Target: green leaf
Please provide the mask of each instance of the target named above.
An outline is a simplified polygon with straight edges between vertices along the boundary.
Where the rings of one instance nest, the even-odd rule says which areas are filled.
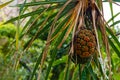
[[[21,5],[19,13],[21,15],[23,12],[24,7],[26,3],[26,0],[25,0],[23,4]]]
[[[63,80],[64,74],[64,69],[63,69],[60,74],[58,80]]]
[[[114,40],[116,44],[120,47],[120,43],[117,38],[113,33],[114,32],[110,32],[112,31],[107,27],[106,26],[106,30],[111,36]]]
[[[52,48],[50,52],[52,52],[51,57],[52,55],[51,60],[49,63],[49,64],[46,74],[45,80],[47,80],[51,69],[54,61],[57,54],[58,49],[57,48],[57,47],[60,43],[64,36],[67,30],[67,29],[63,31],[59,37],[55,39],[53,43],[50,45],[54,45],[54,46],[53,50]]]
[[[92,77],[93,80],[97,80],[97,77],[93,70],[91,65],[86,67]]]
[[[12,2],[14,0],[10,0],[12,1],[9,1],[0,5],[0,9],[6,6]]]
[[[119,16],[120,12],[118,12],[118,13],[112,16],[112,18],[111,18],[106,22],[108,23],[112,21],[112,20],[118,16]]]
[[[110,27],[111,27],[119,23],[120,23],[120,20],[117,21],[110,25]]]
[[[87,76],[87,72],[86,68],[84,69],[83,70],[81,74],[81,80],[87,80],[88,79]]]
[[[5,22],[4,24],[9,23],[15,21],[19,19],[25,18],[30,16],[34,16],[34,15],[42,13],[46,8],[38,8],[37,10],[24,14],[13,18]],[[54,6],[50,7],[47,11],[53,10],[55,8],[56,9],[61,7],[63,5],[58,5],[60,6]],[[24,4],[24,6],[25,6],[25,5]]]
[[[110,38],[108,38],[109,42],[111,46],[114,50],[120,59],[120,52],[114,44]]]
[[[34,18],[34,16],[31,16],[29,20],[27,21],[25,25],[22,29],[21,34],[22,35],[26,29],[32,22]]]
[[[37,60],[34,68],[32,73],[30,77],[30,80],[33,80],[34,74],[35,76],[36,70],[37,70],[39,65],[41,62],[42,57],[43,53],[43,51],[39,56]]]
[[[9,23],[15,21],[20,17],[20,19],[24,18],[35,15],[36,14],[38,14],[42,12],[43,10],[44,9],[40,9],[38,10],[24,14],[20,16],[13,18],[5,22],[4,24]]]
[[[93,58],[95,59],[94,60],[95,64],[99,71],[101,75],[105,75],[104,74],[102,66],[104,65],[101,65],[100,61],[97,56]]]
[[[111,13],[112,18],[113,16],[113,6],[111,2],[109,2],[110,9]],[[114,22],[114,17],[112,20],[113,24]]]
[[[49,29],[51,21],[50,20],[49,24],[48,24],[42,29],[38,32],[35,38],[33,37],[35,36],[32,36],[30,40],[24,45],[24,49],[25,49],[30,46],[27,46],[32,42],[33,38],[35,39],[34,40],[40,36],[43,34],[41,33],[43,33],[48,29]]]
[[[51,70],[52,65],[55,59],[56,55],[58,49],[54,48],[50,51],[52,52],[51,57],[51,62],[50,60],[49,65],[46,73],[45,80],[48,80],[48,77]]]
[[[27,3],[26,2],[25,7],[32,6],[42,5],[49,4],[61,3],[65,3],[67,1],[39,1],[37,2],[33,2]],[[19,4],[16,6],[21,6],[23,4]]]
[[[68,58],[66,65],[65,78],[64,80],[70,80],[69,75],[70,77],[70,58]]]
[[[47,23],[44,26],[41,30],[38,30],[32,35],[31,39],[24,45],[24,49],[26,49],[30,43],[31,44],[31,42],[43,34],[44,32],[47,31],[50,27],[52,22],[53,22],[53,19],[56,16],[56,13],[52,14],[49,18],[51,19],[48,19]],[[27,31],[27,33],[29,35],[30,32],[35,29],[39,27],[39,29],[41,28],[42,23],[44,23],[45,20],[46,18],[43,19],[44,19],[38,22],[37,24],[35,24],[34,26],[29,28],[29,30]],[[24,32],[23,32],[23,35],[20,36],[23,37],[24,34]],[[30,21],[31,22],[31,21]],[[40,26],[40,27],[39,26]],[[34,27],[34,28],[33,27]],[[25,31],[26,32],[26,31]],[[36,36],[35,36],[36,35]],[[33,39],[34,38],[34,39]]]
[[[76,80],[78,76],[79,72],[79,66],[76,66],[73,73],[72,80]]]
[[[67,56],[63,56],[63,57],[57,60],[53,63],[53,66],[60,65],[61,63],[65,63],[66,62],[68,57]]]

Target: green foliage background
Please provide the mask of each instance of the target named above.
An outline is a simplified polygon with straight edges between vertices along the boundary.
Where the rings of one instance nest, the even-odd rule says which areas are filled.
[[[69,58],[69,44],[71,40],[72,32],[69,35],[63,44],[60,49],[57,48],[67,32],[69,28],[69,27],[63,29],[64,24],[69,20],[69,16],[66,17],[66,15],[70,10],[70,9],[74,8],[75,4],[76,3],[72,3],[67,6],[59,16],[58,20],[55,22],[56,28],[53,34],[52,32],[51,35],[52,39],[58,33],[59,33],[57,36],[46,49],[46,43],[49,37],[52,25],[54,25],[52,23],[59,12],[61,8],[66,2],[66,0],[48,0],[40,1],[36,2],[34,1],[27,3],[26,4],[26,0],[23,4],[19,4],[16,6],[20,8],[19,16],[18,16],[7,21],[3,24],[0,25],[0,80],[35,80],[40,78],[40,80],[98,80],[107,79],[109,72],[109,68],[106,66],[104,66],[99,62],[99,58],[95,58],[91,63],[87,63],[82,71],[83,66],[74,64]],[[115,25],[119,24],[120,20],[115,22],[113,22],[114,18],[116,18],[120,13],[120,12],[115,15],[112,15],[111,19],[106,23],[108,23],[112,22],[112,25],[110,25],[110,28],[106,27],[106,30],[110,46],[112,72],[112,79],[117,80],[119,80],[120,76],[120,47],[120,43],[118,40],[119,37],[115,35],[120,32],[115,30]],[[107,56],[104,47],[101,47],[102,56],[104,60],[105,64],[107,64]],[[25,13],[25,11],[29,8],[31,8],[31,6],[37,7],[36,9],[31,12]],[[42,60],[44,53],[45,55],[44,51],[48,51],[46,57],[45,61],[44,59],[44,64],[42,64]],[[28,21],[26,21],[24,26],[20,26],[22,23],[22,19],[26,18],[29,17]],[[102,67],[103,67],[107,68],[105,72],[102,71]],[[101,34],[98,29],[98,33],[101,41]],[[15,21],[19,22],[15,25],[11,23]],[[118,0],[112,0],[118,2],[120,1]],[[53,6],[47,7],[45,6],[51,5]],[[97,0],[96,0],[96,2],[98,1],[98,4],[100,0]],[[110,3],[110,7],[113,5],[109,2]],[[111,14],[113,10],[111,9]]]

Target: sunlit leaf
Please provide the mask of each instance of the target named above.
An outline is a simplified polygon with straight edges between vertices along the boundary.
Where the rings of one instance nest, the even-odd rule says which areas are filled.
[[[67,60],[67,56],[63,56],[63,57],[57,60],[53,63],[53,66],[60,65],[61,63],[65,63]]]

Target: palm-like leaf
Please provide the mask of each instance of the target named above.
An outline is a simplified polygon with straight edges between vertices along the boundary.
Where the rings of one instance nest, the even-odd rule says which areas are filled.
[[[48,80],[51,70],[51,68],[55,66],[57,61],[59,61],[60,60],[55,61],[57,55],[59,50],[61,50],[63,47],[64,42],[68,39],[66,38],[70,38],[69,42],[67,44],[71,42],[71,44],[70,53],[73,53],[73,39],[78,29],[85,25],[86,26],[92,29],[94,29],[96,37],[97,43],[97,52],[94,58],[93,62],[91,62],[87,64],[84,65],[86,66],[81,65],[74,68],[74,64],[70,62],[69,55],[69,54],[65,54],[68,56],[68,60],[65,61],[65,60],[57,64],[66,63],[66,67],[64,68],[65,74],[64,78],[65,80],[69,80],[72,75],[72,80],[80,78],[82,79],[86,79],[85,75],[86,76],[89,76],[89,79],[97,80],[99,77],[97,74],[98,71],[99,73],[101,78],[105,79],[111,79],[110,77],[111,75],[111,66],[110,68],[111,62],[111,53],[110,55],[108,40],[112,48],[117,54],[120,58],[119,50],[120,44],[118,40],[114,34],[109,30],[111,30],[108,25],[104,25],[108,22],[105,22],[105,21],[100,10],[102,10],[102,0],[99,0],[97,3],[93,0],[67,0],[69,1],[63,0],[51,0],[49,1],[42,1],[36,2],[24,3],[24,5],[20,4],[16,6],[20,7],[24,7],[25,8],[33,6],[39,6],[37,9],[31,12],[24,14],[22,14],[19,16],[7,21],[6,23],[16,21],[16,20],[25,18],[30,17],[23,29],[19,39],[21,40],[25,38],[23,37],[30,34],[32,34],[32,35],[29,40],[24,46],[23,50],[26,51],[32,44],[32,42],[47,31],[47,36],[46,45],[43,50],[37,61],[30,78],[32,80],[35,74],[37,69],[39,69],[39,63],[40,65],[40,73],[38,74],[42,74],[43,73],[43,69],[44,63],[45,62],[48,55],[51,55],[51,59],[47,68],[46,67],[46,71],[45,80]],[[107,55],[108,63],[103,62],[104,59],[103,58],[104,54],[102,53],[106,53]],[[111,36],[116,43],[119,43],[116,45],[115,46],[112,42],[111,38],[108,37]],[[118,22],[114,22],[111,26],[115,26],[114,25],[119,23],[120,21],[116,21]],[[103,46],[105,47],[105,51],[103,51],[101,50],[101,46]],[[108,77],[108,75],[103,71],[108,72],[106,71],[109,70],[109,78]],[[112,17],[113,18],[120,14],[118,12],[118,14]],[[108,69],[106,68],[107,67],[107,63],[109,65]],[[106,32],[110,33],[107,36]],[[99,30],[101,35],[98,34]],[[72,72],[72,69],[74,69],[74,72]],[[97,69],[96,72],[93,70]],[[38,76],[38,80],[40,77],[41,76]],[[99,39],[99,36],[103,36],[101,37]],[[83,77],[78,77],[81,76]]]

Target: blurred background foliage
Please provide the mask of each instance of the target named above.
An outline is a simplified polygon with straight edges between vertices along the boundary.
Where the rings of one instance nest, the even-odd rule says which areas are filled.
[[[109,70],[108,65],[106,66],[102,65],[99,61],[93,59],[91,62],[86,64],[84,69],[82,71],[82,65],[77,65],[72,62],[69,58],[69,44],[71,40],[72,35],[72,31],[69,35],[65,41],[59,49],[57,49],[58,46],[67,32],[69,28],[69,27],[63,29],[64,24],[69,20],[69,15],[65,15],[71,10],[69,9],[73,9],[76,4],[77,3],[73,3],[69,4],[60,15],[59,12],[63,6],[66,2],[66,0],[32,0],[31,2],[27,2],[26,0],[21,4],[18,4],[13,7],[18,7],[19,11],[19,15],[16,17],[12,18],[9,20],[0,23],[0,80],[53,80],[97,80],[110,79],[108,78]],[[106,27],[106,30],[110,46],[110,54],[111,52],[110,58],[111,56],[112,78],[114,80],[119,80],[120,78],[120,43],[118,40],[120,37],[120,28],[116,29],[116,25],[120,23],[120,20],[116,21],[113,21],[115,17],[117,17],[120,13],[119,13],[115,15],[112,15],[111,19],[106,22],[112,22],[111,26],[110,24],[110,29]],[[105,64],[107,64],[107,55],[106,55],[104,47],[101,47],[102,56]],[[50,34],[51,34],[51,37],[58,36],[54,38],[49,46],[50,47],[46,49],[47,44],[46,43],[48,39]],[[59,17],[57,21],[55,21],[55,29],[54,33],[51,33],[50,32],[53,25],[54,20],[58,14],[59,14]],[[107,72],[103,72],[101,66],[105,67]],[[43,55],[45,51],[48,51],[46,56],[46,59]],[[98,29],[98,34],[101,41],[101,34]],[[100,3],[101,0],[95,0],[99,3]],[[114,0],[112,1],[119,2],[119,0],[118,0]],[[42,62],[43,58],[45,58],[44,61],[43,60]],[[107,1],[105,0],[102,2]],[[28,11],[30,10],[31,12]],[[26,19],[25,21],[23,20]]]

